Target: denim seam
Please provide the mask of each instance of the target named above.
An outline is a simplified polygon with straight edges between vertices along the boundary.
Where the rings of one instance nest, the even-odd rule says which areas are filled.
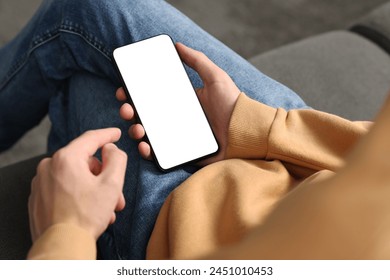
[[[61,33],[71,34],[79,37],[85,41],[89,45],[100,53],[107,59],[111,62],[112,61],[110,51],[106,48],[103,45],[97,38],[97,37],[89,34],[82,28],[78,24],[75,25],[69,22],[66,22],[52,29],[47,31],[40,35],[35,36],[32,40],[32,47],[14,63],[14,65],[10,67],[10,69],[0,84],[0,89],[2,89],[12,78],[15,75],[27,64],[28,60],[32,55],[36,49],[40,47],[61,36]]]
[[[31,48],[23,55],[17,60],[16,61],[5,76],[3,80],[0,84],[0,90],[11,80],[13,76],[17,74],[24,66],[27,63],[29,56],[30,58],[34,51],[42,45],[53,40],[59,36],[61,34],[56,34],[48,39],[39,43],[35,45]],[[33,43],[37,42],[34,39]]]
[[[110,61],[111,61],[111,52],[103,45],[102,41],[98,39],[99,38],[95,36],[90,33],[86,32],[80,25],[67,21],[64,22],[66,23],[62,23],[59,29],[59,32],[61,32],[75,35],[80,37],[92,47],[99,52],[104,56]]]

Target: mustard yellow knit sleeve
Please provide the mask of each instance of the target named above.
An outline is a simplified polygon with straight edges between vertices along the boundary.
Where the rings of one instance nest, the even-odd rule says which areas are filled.
[[[334,115],[315,110],[307,109],[292,110],[287,112],[283,109],[276,109],[251,99],[242,93],[238,100],[232,116],[230,124],[227,157],[232,158],[278,160],[284,162],[289,168],[294,169],[297,173],[301,172],[303,177],[310,175],[304,170],[312,172],[325,169],[334,171],[344,164],[345,157],[360,137],[367,132],[367,122],[353,122]]]

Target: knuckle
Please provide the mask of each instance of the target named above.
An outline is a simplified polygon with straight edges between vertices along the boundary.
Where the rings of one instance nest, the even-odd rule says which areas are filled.
[[[194,50],[194,51],[196,55],[196,57],[201,58],[202,58],[202,59],[206,57],[206,56],[203,52],[198,50]]]
[[[32,192],[33,193],[34,193],[36,189],[37,183],[37,181],[38,179],[36,175],[32,180],[31,182],[30,189],[31,193],[30,191],[30,197]]]
[[[194,64],[197,65],[198,65],[205,61],[205,59],[207,59],[206,55],[204,53],[197,51],[197,55],[194,59]]]
[[[123,161],[127,161],[128,155],[127,157],[127,153],[120,149],[118,149],[118,157],[120,157]]]
[[[63,166],[69,165],[70,162],[72,162],[72,158],[73,156],[71,152],[70,153],[66,146],[65,148],[59,150],[54,154],[52,159],[53,163],[53,167],[56,169],[62,169]]]
[[[57,162],[59,161],[63,161],[68,156],[65,148],[63,148],[59,150],[53,155],[53,161]]]
[[[43,159],[39,162],[39,163],[37,167],[37,173],[40,174],[44,172],[48,167],[51,161],[51,159],[49,158],[45,158]]]
[[[106,177],[102,178],[101,183],[105,186],[112,186],[114,187],[119,185],[122,184],[122,179],[117,177],[118,176],[104,176]],[[116,189],[117,188],[110,188],[111,190],[112,191]]]

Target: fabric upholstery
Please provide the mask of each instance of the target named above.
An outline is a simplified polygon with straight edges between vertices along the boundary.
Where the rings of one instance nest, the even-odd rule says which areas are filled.
[[[339,115],[352,120],[370,120],[375,116],[390,88],[390,56],[382,49],[375,44],[359,35],[346,31],[336,31],[313,37],[260,55],[250,60],[254,65],[266,74],[285,84],[297,92],[310,107]]]
[[[251,60],[254,65],[273,78],[287,85],[301,95],[308,105],[314,108],[339,115],[354,120],[363,120],[372,119],[380,107],[390,87],[390,57],[386,50],[386,43],[382,45],[360,30],[374,30],[375,38],[381,38],[380,42],[386,42],[390,36],[390,18],[390,3],[375,11],[352,28],[353,32],[345,31],[332,32],[307,39],[257,56]],[[30,184],[41,156],[0,169],[0,259],[24,259],[31,244],[28,221],[27,204],[30,188]]]
[[[374,10],[365,17],[351,27],[351,30],[371,40],[390,54],[390,1]]]
[[[0,203],[1,207],[0,216],[0,259],[24,259],[31,245],[28,216],[27,204],[30,191],[31,181],[35,174],[36,168],[42,156],[35,158],[12,165],[0,169]]]

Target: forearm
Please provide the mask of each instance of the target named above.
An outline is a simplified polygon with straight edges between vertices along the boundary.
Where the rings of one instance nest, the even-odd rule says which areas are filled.
[[[34,243],[27,256],[28,259],[43,260],[51,260],[55,259],[59,260],[70,259],[78,259],[82,260],[91,259],[96,259],[96,241],[90,233],[79,227],[69,224],[56,224],[47,229],[41,237]]]

